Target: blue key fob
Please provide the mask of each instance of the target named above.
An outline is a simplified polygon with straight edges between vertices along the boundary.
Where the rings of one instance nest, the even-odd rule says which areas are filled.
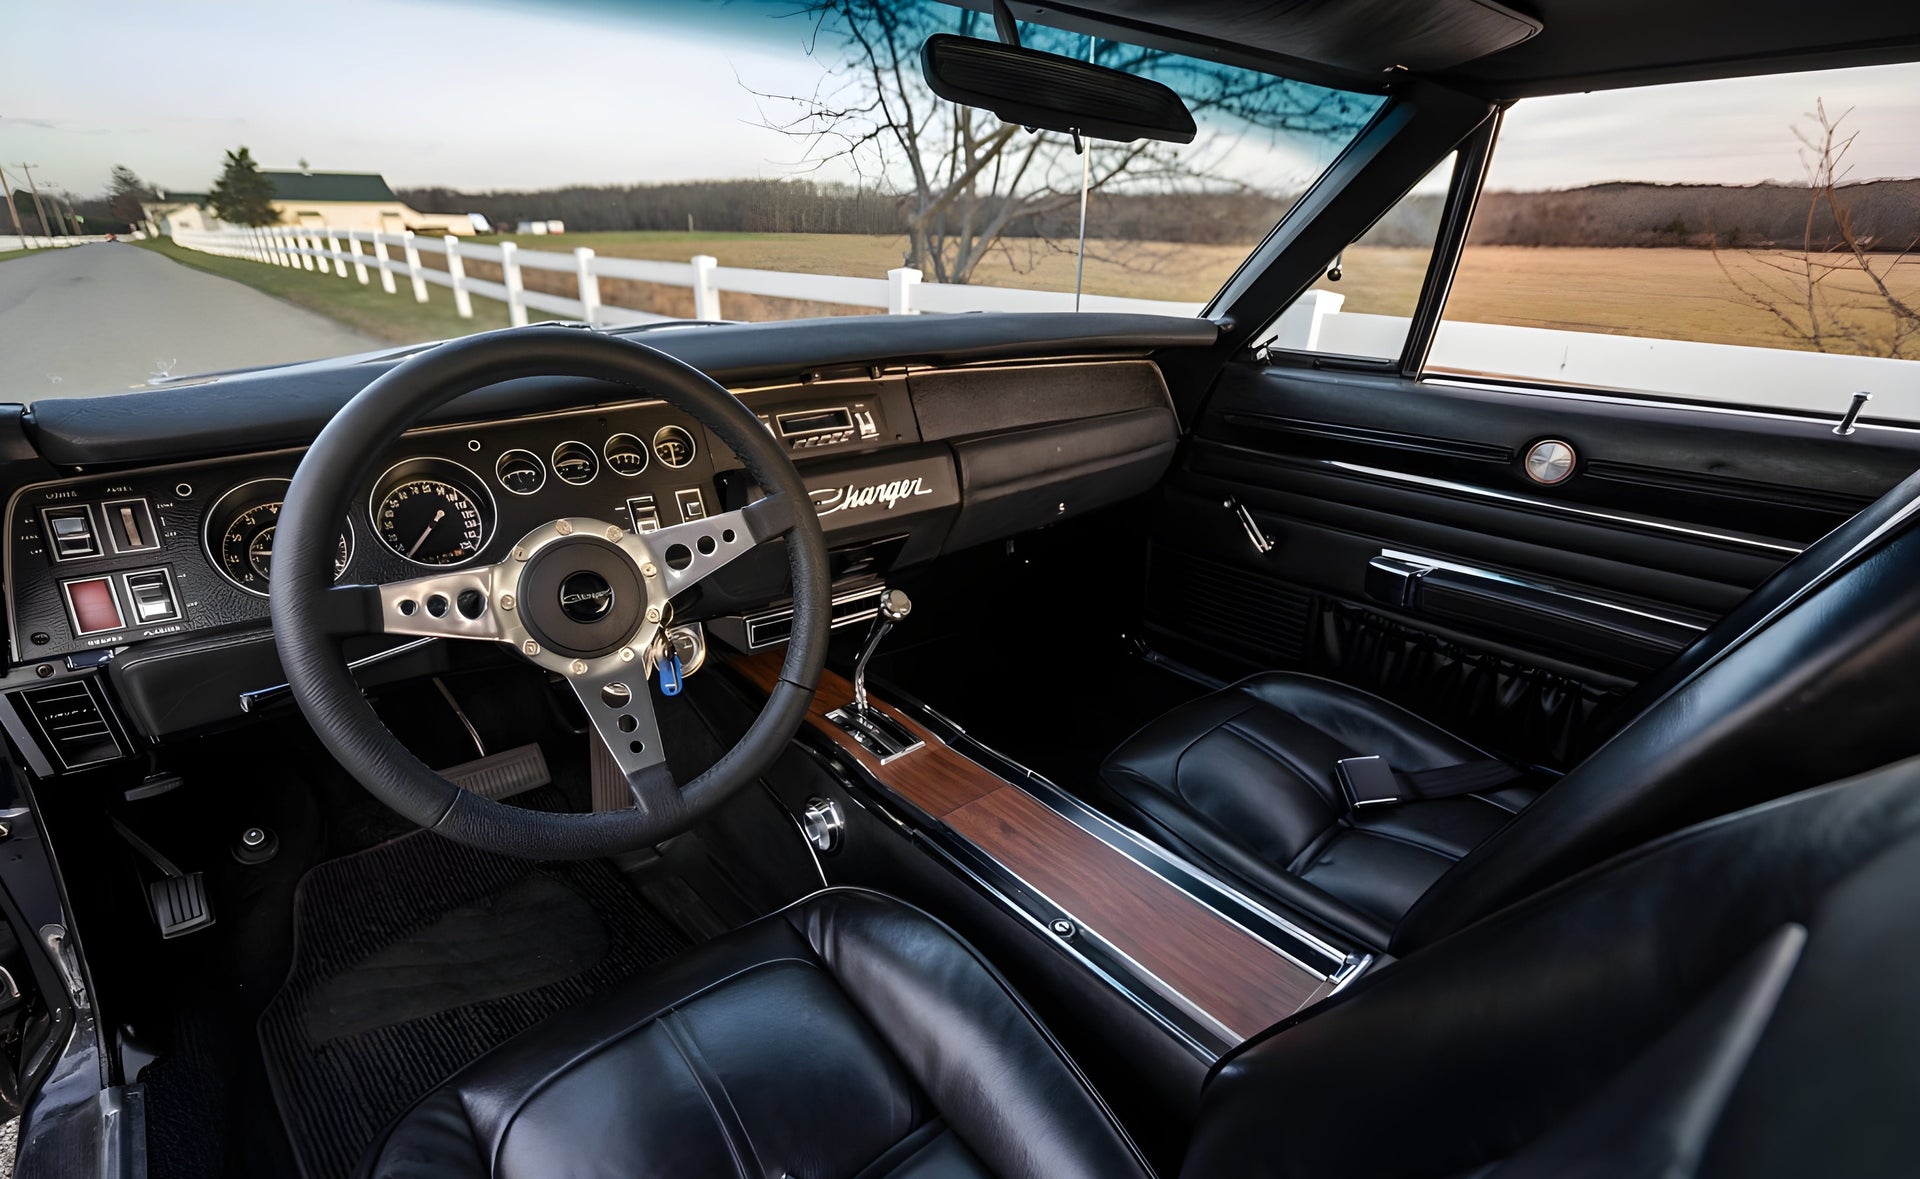
[[[681,663],[677,652],[668,655],[658,666],[660,690],[664,696],[672,697],[681,693],[684,684]]]

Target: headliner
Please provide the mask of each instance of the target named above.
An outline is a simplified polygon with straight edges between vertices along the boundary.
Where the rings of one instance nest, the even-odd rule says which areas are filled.
[[[1379,90],[1395,66],[1489,98],[1504,99],[1594,89],[1920,60],[1920,0],[1101,0],[1038,4],[1018,0],[1010,6],[1022,20],[1149,40],[1155,29],[1219,58],[1263,63],[1296,77]],[[991,0],[954,0],[968,7],[988,9]]]

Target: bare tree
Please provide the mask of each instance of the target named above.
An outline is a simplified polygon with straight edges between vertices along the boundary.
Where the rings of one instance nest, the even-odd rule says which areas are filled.
[[[1735,271],[1710,237],[1715,261],[1738,293],[1734,300],[1762,309],[1778,323],[1785,334],[1811,350],[1903,358],[1920,351],[1920,312],[1894,288],[1895,270],[1912,262],[1920,238],[1888,242],[1860,234],[1841,191],[1848,169],[1844,160],[1858,133],[1842,133],[1841,126],[1850,111],[1830,118],[1820,100],[1811,114],[1815,129],[1795,128],[1810,194],[1800,249],[1750,254],[1768,273]]]
[[[825,63],[820,83],[810,95],[753,92],[776,108],[765,123],[799,141],[806,166],[847,168],[864,183],[898,194],[908,245],[904,260],[938,282],[963,283],[1011,233],[1046,239],[1059,214],[1078,202],[1083,165],[1069,136],[1027,132],[986,112],[949,103],[934,95],[919,75],[919,48],[935,31],[990,36],[991,24],[984,15],[931,0],[818,0],[795,9],[809,23],[810,51]],[[1087,177],[1090,190],[1227,190],[1238,187],[1211,167],[1239,137],[1264,134],[1346,140],[1378,105],[1373,99],[1122,43],[1099,41],[1092,51],[1097,64],[1157,78],[1179,91],[1212,134],[1186,150],[1155,143],[1088,143]],[[1088,56],[1088,38],[1028,25],[1028,45],[1077,57]]]

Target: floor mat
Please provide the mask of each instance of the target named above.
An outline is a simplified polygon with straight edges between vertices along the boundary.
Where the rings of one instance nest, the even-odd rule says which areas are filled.
[[[653,910],[604,862],[535,865],[470,849],[419,831],[361,853],[318,865],[301,883],[295,903],[295,951],[289,977],[259,1019],[259,1038],[278,1107],[306,1179],[345,1179],[389,1121],[446,1077],[519,1031],[620,979],[687,948],[688,940]]]

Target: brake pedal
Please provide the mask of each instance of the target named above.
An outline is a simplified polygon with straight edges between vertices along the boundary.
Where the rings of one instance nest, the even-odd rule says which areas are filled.
[[[463,789],[490,800],[497,801],[547,785],[552,778],[540,746],[536,743],[498,752],[439,771],[441,775]]]
[[[196,872],[176,876],[164,876],[148,885],[150,904],[162,938],[167,939],[188,934],[213,924],[215,919],[206,891],[204,872]]]
[[[162,874],[161,878],[147,884],[150,909],[163,939],[178,937],[212,925],[215,921],[203,872],[184,872],[167,857],[116,818],[109,816],[109,823],[130,847]]]

